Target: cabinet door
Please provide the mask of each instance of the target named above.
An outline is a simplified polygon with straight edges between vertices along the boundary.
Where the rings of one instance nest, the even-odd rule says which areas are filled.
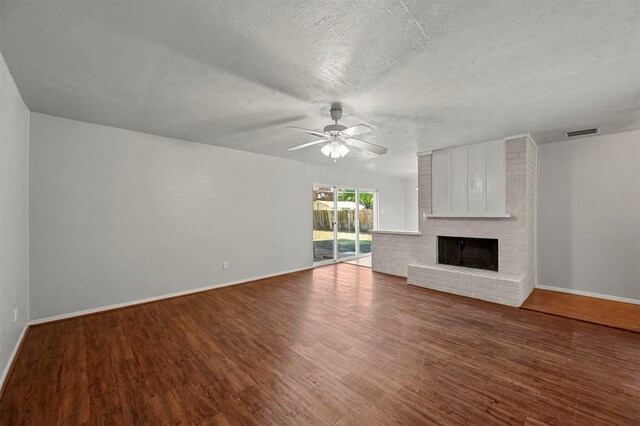
[[[486,212],[487,206],[486,180],[487,176],[487,149],[486,144],[476,144],[468,147],[467,157],[468,167],[468,212]]]
[[[434,214],[458,214],[473,213],[476,217],[480,213],[504,213],[506,192],[505,185],[506,162],[505,157],[505,144],[504,140],[499,140],[456,148],[434,151],[432,158],[432,197]]]
[[[467,147],[462,147],[449,150],[449,211],[455,213],[464,213],[468,211],[467,198]]]
[[[448,181],[448,153],[447,149],[442,151],[435,151],[432,156],[432,206],[434,214],[444,214],[449,212]]]

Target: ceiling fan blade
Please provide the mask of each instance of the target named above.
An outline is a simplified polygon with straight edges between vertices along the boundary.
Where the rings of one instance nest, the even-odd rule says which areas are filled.
[[[387,152],[387,148],[365,141],[358,139],[354,138],[350,138],[346,140],[347,144],[355,147],[378,155],[382,155]]]
[[[372,127],[365,124],[359,124],[355,126],[353,126],[342,131],[342,133],[348,136],[354,136],[370,132],[374,130]]]
[[[294,126],[287,126],[287,128],[302,131],[309,134],[320,137],[325,138],[328,136],[321,131],[315,130],[305,129],[300,127]]]
[[[321,143],[325,143],[330,141],[327,139],[321,139],[319,140],[318,140],[310,142],[300,145],[293,147],[288,149],[288,151],[293,151],[305,148],[311,146]]]

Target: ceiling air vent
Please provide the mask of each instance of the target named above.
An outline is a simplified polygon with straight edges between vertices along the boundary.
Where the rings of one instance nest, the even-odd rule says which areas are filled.
[[[597,128],[589,128],[591,129],[587,129],[572,131],[566,132],[566,136],[569,137],[581,136],[585,135],[598,133],[599,129]]]

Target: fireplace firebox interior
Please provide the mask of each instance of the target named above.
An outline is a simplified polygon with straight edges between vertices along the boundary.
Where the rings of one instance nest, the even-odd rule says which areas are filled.
[[[438,263],[494,271],[498,271],[498,239],[456,237],[438,236]]]

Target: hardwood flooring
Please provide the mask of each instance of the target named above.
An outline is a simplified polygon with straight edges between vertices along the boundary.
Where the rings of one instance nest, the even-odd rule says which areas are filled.
[[[4,425],[28,425],[291,424],[462,424],[469,425],[494,424],[537,425],[640,424],[640,334],[428,290],[406,284],[406,280],[347,264],[339,264],[196,294],[30,328],[0,401],[0,423]]]
[[[369,255],[354,260],[345,262],[354,265],[371,268],[372,266],[371,261],[372,263],[372,259],[371,255]]]
[[[523,304],[522,308],[590,322],[633,331],[640,332],[640,305],[633,304],[559,292],[540,289],[535,289]]]

